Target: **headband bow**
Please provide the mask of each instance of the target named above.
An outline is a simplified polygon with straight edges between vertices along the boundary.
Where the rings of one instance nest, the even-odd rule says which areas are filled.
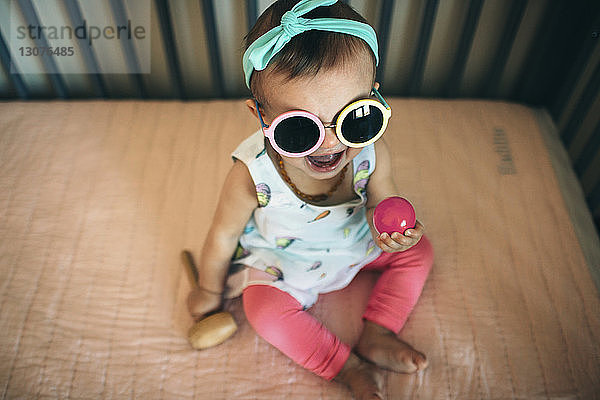
[[[320,6],[330,6],[338,0],[302,0],[283,15],[279,26],[273,28],[261,36],[248,47],[243,56],[242,60],[246,85],[250,88],[250,78],[253,71],[265,69],[272,58],[295,36],[309,30],[331,31],[356,36],[364,40],[371,47],[378,65],[378,45],[375,31],[367,24],[353,20],[334,18],[321,18],[309,19],[300,17]]]

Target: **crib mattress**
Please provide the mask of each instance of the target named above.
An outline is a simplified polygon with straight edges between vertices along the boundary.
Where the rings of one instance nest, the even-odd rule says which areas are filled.
[[[220,187],[232,162],[229,153],[258,126],[241,100],[200,102],[142,101],[0,102],[0,398],[151,399],[349,399],[349,390],[335,382],[328,382],[302,369],[255,334],[245,319],[240,298],[226,302],[239,325],[238,333],[220,346],[199,352],[190,348],[185,333],[192,323],[184,303],[190,287],[179,253],[186,247],[198,255],[217,204]],[[600,247],[578,186],[546,112],[515,104],[491,101],[390,99],[393,115],[385,137],[392,149],[395,178],[402,195],[411,199],[435,249],[435,263],[421,298],[400,336],[428,355],[429,369],[414,376],[385,372],[387,399],[499,399],[600,398],[600,305],[597,287]],[[360,317],[376,275],[360,274],[347,289],[322,296],[311,311],[347,343],[355,343],[362,327]]]

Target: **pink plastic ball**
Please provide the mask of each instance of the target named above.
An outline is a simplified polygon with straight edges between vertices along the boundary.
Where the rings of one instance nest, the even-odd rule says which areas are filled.
[[[381,234],[385,232],[391,235],[394,232],[398,232],[402,234],[408,229],[414,228],[416,223],[416,216],[414,208],[409,201],[401,197],[393,196],[385,199],[378,204],[374,211],[373,220],[376,230]]]

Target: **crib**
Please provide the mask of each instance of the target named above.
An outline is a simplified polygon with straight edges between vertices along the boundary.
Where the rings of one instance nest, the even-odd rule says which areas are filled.
[[[241,77],[227,78],[234,62],[222,54],[235,54],[230,35],[269,4],[263,1],[235,1],[156,1],[152,4],[152,26],[158,58],[154,55],[151,75],[88,75],[88,85],[75,90],[79,76],[9,73],[10,54],[2,53],[0,120],[0,343],[0,397],[4,399],[38,398],[109,399],[349,399],[348,389],[307,372],[260,338],[246,322],[240,297],[226,301],[224,308],[232,313],[240,329],[228,341],[210,349],[195,351],[185,337],[192,321],[184,305],[190,286],[180,254],[186,248],[198,256],[218,202],[219,189],[232,162],[230,155],[239,142],[260,128],[244,104]],[[400,336],[428,355],[429,369],[412,376],[385,371],[385,394],[387,399],[589,399],[600,398],[600,243],[594,222],[597,151],[598,93],[599,42],[591,36],[570,52],[586,57],[584,65],[552,66],[547,76],[508,79],[528,26],[535,26],[539,35],[558,24],[556,15],[566,7],[550,2],[513,2],[505,8],[495,1],[352,1],[348,2],[374,21],[386,49],[379,80],[393,114],[384,137],[392,149],[395,180],[403,196],[411,200],[435,250],[435,263],[420,300]],[[377,275],[362,272],[346,289],[323,295],[310,311],[347,343],[355,343],[362,329],[361,314]],[[203,29],[209,40],[200,45],[205,52],[220,51],[220,60],[207,61],[196,80],[187,80],[195,62],[187,58],[185,30]],[[442,61],[441,38],[451,25],[457,31],[456,56],[439,75],[430,68]],[[400,32],[408,34],[401,15],[418,15],[416,47],[411,51],[393,47]],[[497,44],[495,55],[505,60],[500,71],[477,58],[477,50],[498,36],[514,46]],[[85,16],[87,3],[67,0],[54,18]],[[37,1],[17,1],[25,19],[42,18]],[[568,72],[548,99],[538,88],[564,70]],[[565,15],[568,23],[599,6],[581,3]],[[549,43],[530,57],[529,69],[548,60]],[[109,1],[105,9],[127,11],[128,2]],[[491,68],[491,84],[478,85],[479,77]],[[593,27],[593,12],[577,32]],[[403,62],[403,50],[412,54],[409,64]],[[163,50],[176,41],[175,52]],[[220,25],[222,19],[243,22]],[[448,77],[462,76],[460,85]]]

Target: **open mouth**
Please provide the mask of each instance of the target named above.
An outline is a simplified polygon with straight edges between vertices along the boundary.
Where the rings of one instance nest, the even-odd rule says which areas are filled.
[[[311,168],[319,172],[327,172],[335,169],[339,163],[342,158],[344,151],[341,152],[330,154],[318,156],[306,156],[306,160]]]

